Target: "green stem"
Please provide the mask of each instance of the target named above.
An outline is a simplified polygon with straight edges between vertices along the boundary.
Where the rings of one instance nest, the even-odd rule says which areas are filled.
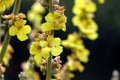
[[[48,57],[47,69],[46,80],[50,80],[51,76],[52,68],[52,55],[51,53],[49,59]]]
[[[10,39],[9,32],[7,31],[2,45],[2,49],[0,55],[0,63],[2,63],[3,58],[8,44]]]
[[[49,56],[47,64],[47,69],[46,80],[50,80],[51,78],[52,66],[52,54],[50,54],[50,58]],[[53,12],[53,0],[49,0],[49,12]],[[52,34],[54,35],[54,31]]]
[[[13,14],[16,15],[19,13],[21,2],[23,0],[16,0],[13,11]]]
[[[7,46],[8,45],[10,40],[9,29],[6,31],[5,37],[3,42],[1,51],[0,56],[0,63],[2,63],[4,55],[5,55],[5,53]],[[13,14],[17,15],[19,11],[21,2],[21,0],[15,0],[15,6],[14,4]]]
[[[53,12],[53,0],[49,0],[49,12]]]
[[[0,30],[6,30],[7,28],[7,26],[1,25],[0,26]]]

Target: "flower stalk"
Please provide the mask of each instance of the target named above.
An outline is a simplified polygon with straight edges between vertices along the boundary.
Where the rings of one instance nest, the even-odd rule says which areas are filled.
[[[2,63],[5,52],[8,44],[10,40],[9,29],[7,29],[6,32],[4,40],[2,45],[3,45],[1,50],[0,57],[0,63]],[[13,11],[13,14],[16,14],[14,15],[18,14],[20,8],[21,0],[16,0],[15,3]]]
[[[7,31],[4,39],[2,49],[0,55],[0,63],[2,63],[5,52],[10,39],[9,31]]]
[[[53,0],[49,0],[49,12],[53,12]]]
[[[16,15],[19,13],[21,2],[23,0],[16,0],[15,5],[13,10],[13,14]]]
[[[47,69],[46,80],[50,80],[51,76],[52,68],[52,54],[50,54],[50,58],[49,56],[47,64]]]
[[[52,66],[52,54],[50,54],[50,58],[49,56],[47,64],[47,69],[46,80],[50,80],[51,78]],[[53,0],[49,0],[49,12],[53,12]],[[54,30],[52,34],[54,35]]]

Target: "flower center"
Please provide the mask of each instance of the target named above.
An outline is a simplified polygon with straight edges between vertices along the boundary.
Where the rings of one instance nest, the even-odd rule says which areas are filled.
[[[37,46],[37,49],[40,50],[42,48],[39,46]]]
[[[23,26],[18,26],[18,30],[20,30],[22,27]]]
[[[52,47],[52,45],[49,41],[48,46],[51,47]]]
[[[58,20],[55,19],[54,22],[55,24],[59,24]]]

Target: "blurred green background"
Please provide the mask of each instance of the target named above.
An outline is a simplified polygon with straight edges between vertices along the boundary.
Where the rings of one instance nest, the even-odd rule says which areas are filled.
[[[105,0],[105,3],[102,5],[98,4],[97,0],[92,0],[96,2],[97,6],[97,11],[95,14],[95,19],[94,19],[97,23],[99,27],[99,32],[98,30],[99,36],[99,37],[97,40],[93,41],[87,40],[89,39],[83,39],[85,40],[84,42],[86,46],[91,52],[91,54],[89,58],[90,59],[89,63],[85,64],[86,69],[85,70],[83,73],[75,72],[76,76],[73,80],[110,80],[110,79],[112,75],[112,71],[115,70],[115,69],[120,71],[120,32],[120,4],[119,6],[120,0]],[[29,52],[27,49],[27,43],[30,41],[26,41],[22,43],[15,38],[12,38],[11,43],[13,46],[15,50],[15,54],[13,54],[13,58],[10,62],[10,67],[8,67],[6,74],[5,72],[6,78],[5,80],[18,80],[17,75],[21,70],[20,67],[20,63],[23,61],[27,60],[29,56]],[[73,1],[75,0],[60,0],[60,4],[65,6],[66,9],[65,14],[66,15],[68,19],[67,26],[67,31],[65,32],[60,32],[62,31],[57,32],[56,36],[60,36],[62,39],[66,39],[67,35],[67,34],[71,33],[75,30],[78,30],[72,25],[71,21],[72,15],[73,17],[72,11]],[[34,2],[34,0],[22,0],[21,11],[19,12],[27,13],[27,12],[30,8],[30,7]],[[65,56],[67,55],[67,51],[66,51],[61,55],[61,59],[64,61],[66,61]]]

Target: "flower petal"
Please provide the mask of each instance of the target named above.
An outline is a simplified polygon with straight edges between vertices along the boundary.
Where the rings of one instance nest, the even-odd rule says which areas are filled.
[[[58,20],[59,23],[66,23],[66,17],[65,16],[61,16]]]
[[[9,64],[9,59],[7,57],[3,57],[3,62],[7,67]]]
[[[39,45],[39,42],[32,42],[32,43],[30,47],[30,54],[34,55],[35,54],[40,54],[41,53],[41,49]]]
[[[96,9],[96,4],[94,2],[90,2],[87,6],[86,4],[85,10],[88,12],[92,12],[91,13],[96,11],[97,7]]]
[[[49,35],[47,38],[47,40],[49,43],[53,41],[54,39],[53,35]]]
[[[54,20],[53,13],[48,13],[48,14],[45,18],[46,21],[49,22],[53,22]]]
[[[24,26],[26,24],[26,20],[18,20],[20,21],[15,21],[15,24],[13,24],[17,27]]]
[[[50,48],[45,47],[47,48],[42,48],[41,53],[42,57],[47,58],[49,58],[50,54]]]
[[[42,57],[41,58],[41,54],[36,54],[34,57],[34,59],[38,67],[40,65]]]
[[[52,23],[51,23],[48,22],[44,23],[41,25],[42,31],[47,31],[54,30],[54,24]]]
[[[47,47],[48,43],[47,41],[41,40],[39,44],[42,48]]]
[[[57,12],[55,10],[54,15],[54,19],[59,20],[57,19],[61,17],[61,15]]]
[[[14,36],[15,36],[17,32],[17,28],[15,26],[11,26],[9,30],[9,35]]]
[[[52,42],[52,46],[59,46],[61,43],[61,39],[59,38],[54,38],[54,40]]]
[[[5,4],[6,8],[10,8],[13,4],[15,0],[3,0]]]
[[[28,39],[28,36],[23,33],[24,32],[19,31],[17,34],[17,38],[21,41],[24,41]]]
[[[55,25],[54,29],[57,30],[63,29],[62,28],[61,24],[55,24]]]
[[[61,46],[56,46],[58,47],[53,47],[51,51],[51,52],[53,56],[57,56],[61,54],[63,50],[63,47]]]
[[[78,70],[81,72],[83,72],[85,68],[84,67],[83,65],[79,63],[78,66]]]
[[[91,33],[93,34],[89,34],[87,35],[88,39],[93,40],[97,39],[99,37],[98,33]]]
[[[64,23],[62,26],[62,30],[65,31],[66,31],[66,25]]]
[[[73,25],[75,26],[79,26],[80,22],[80,18],[79,15],[75,15],[72,19]]]
[[[1,12],[5,11],[6,7],[5,9],[5,4],[1,2],[0,3],[0,12]]]
[[[30,33],[31,29],[32,28],[28,25],[23,26],[20,30],[25,34],[26,34]]]

